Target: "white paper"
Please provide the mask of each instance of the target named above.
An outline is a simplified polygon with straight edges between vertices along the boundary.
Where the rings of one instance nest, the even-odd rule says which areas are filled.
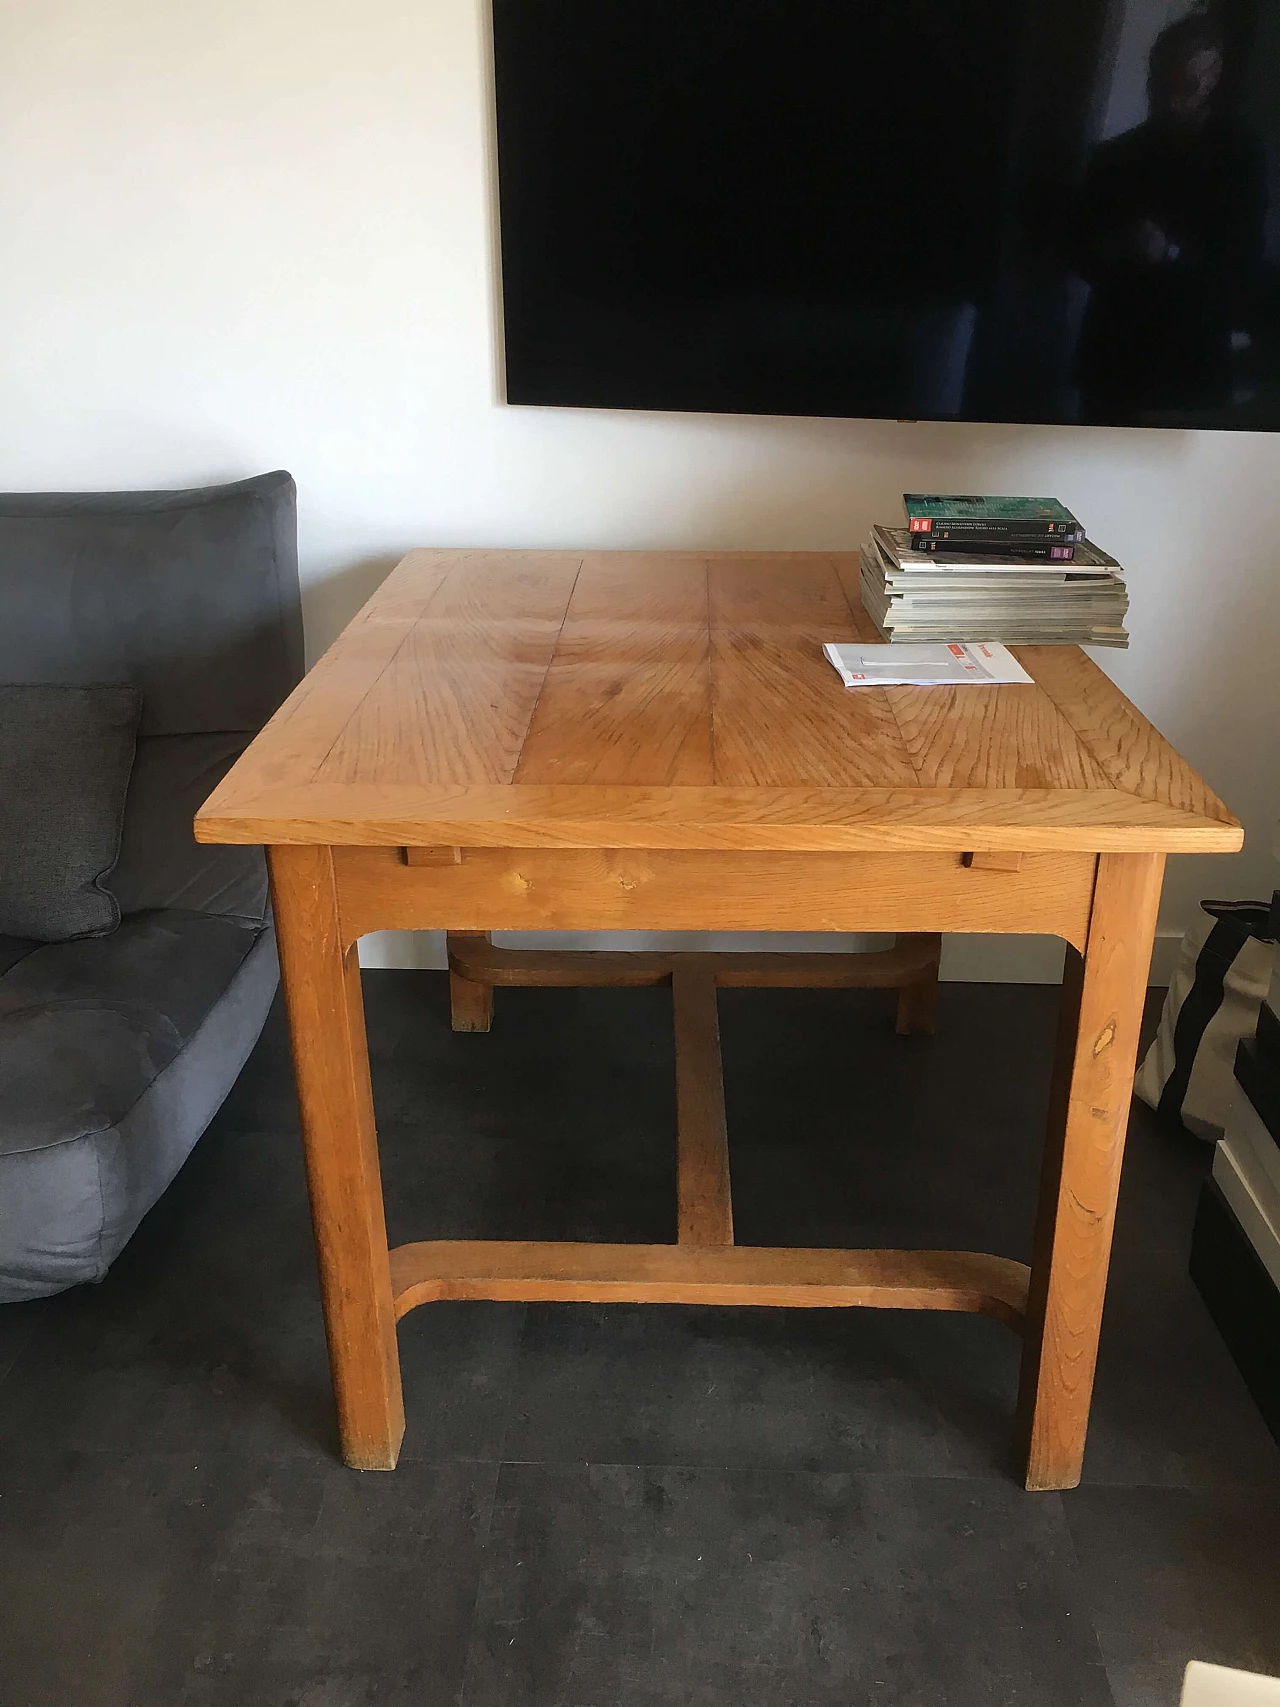
[[[1259,1674],[1248,1673],[1203,1662],[1191,1661],[1185,1671],[1181,1707],[1280,1707],[1280,1680]]]
[[[872,686],[1031,683],[1032,679],[1004,645],[995,642],[903,644],[826,643],[824,653],[840,675],[846,687]]]

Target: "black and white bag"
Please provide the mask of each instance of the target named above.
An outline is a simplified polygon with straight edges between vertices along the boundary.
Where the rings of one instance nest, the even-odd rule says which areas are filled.
[[[1234,1092],[1234,1063],[1238,1042],[1255,1034],[1260,1006],[1268,991],[1275,963],[1276,899],[1272,903],[1205,901],[1200,904],[1206,916],[1187,932],[1165,1000],[1159,1030],[1135,1078],[1135,1093],[1165,1119],[1183,1124],[1193,1134],[1212,1142],[1221,1138]]]

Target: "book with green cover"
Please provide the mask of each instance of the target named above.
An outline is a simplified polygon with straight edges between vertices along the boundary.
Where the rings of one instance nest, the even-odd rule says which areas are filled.
[[[904,507],[910,533],[957,536],[976,535],[993,539],[1010,535],[1077,541],[1083,538],[1083,530],[1071,512],[1056,499],[1037,497],[962,495],[903,494]]]

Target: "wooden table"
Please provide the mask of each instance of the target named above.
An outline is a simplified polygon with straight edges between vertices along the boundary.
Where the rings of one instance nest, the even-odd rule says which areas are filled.
[[[395,1322],[407,1309],[441,1298],[911,1307],[981,1311],[1024,1336],[1019,1416],[1029,1489],[1068,1488],[1080,1474],[1134,1061],[1165,854],[1238,849],[1240,825],[1104,674],[1075,647],[1017,649],[1035,686],[843,690],[821,643],[876,636],[859,603],[856,556],[810,554],[418,551],[406,557],[228,775],[195,820],[199,840],[267,845],[344,1458],[358,1468],[394,1468],[404,1426]],[[1069,945],[1033,1266],[978,1252],[735,1248],[716,1023],[717,982],[895,984],[901,1030],[930,1026],[938,932],[1055,933]],[[449,931],[455,1025],[487,1029],[494,982],[671,983],[677,1034],[679,1244],[430,1242],[387,1248],[356,947],[375,928],[435,928]],[[493,929],[895,932],[897,949],[863,957],[511,956],[488,945]]]

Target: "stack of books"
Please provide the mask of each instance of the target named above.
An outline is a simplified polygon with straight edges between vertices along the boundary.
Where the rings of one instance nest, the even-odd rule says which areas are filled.
[[[1053,499],[904,494],[905,527],[876,526],[861,551],[862,602],[888,641],[997,641],[1007,644],[1078,644],[1125,647],[1128,597],[1121,564],[1085,537],[1083,528],[1065,507]]]

